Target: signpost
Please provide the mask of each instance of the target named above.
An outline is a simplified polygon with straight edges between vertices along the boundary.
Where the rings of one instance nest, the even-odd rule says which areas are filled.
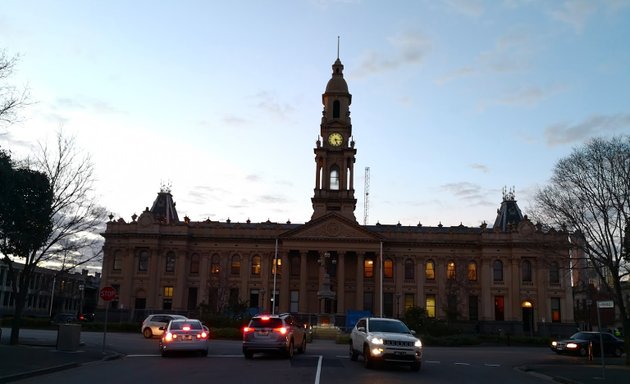
[[[605,379],[605,372],[604,351],[602,329],[600,315],[600,308],[614,308],[614,303],[611,299],[606,301],[597,301],[597,311],[598,325],[600,341],[600,349],[602,364],[602,378]]]
[[[104,328],[103,339],[102,352],[105,353],[106,339],[107,330],[108,316],[108,309],[110,305],[109,301],[111,301],[116,297],[117,293],[113,287],[109,286],[105,286],[100,290],[99,295],[102,300],[106,302],[105,309],[105,317]]]

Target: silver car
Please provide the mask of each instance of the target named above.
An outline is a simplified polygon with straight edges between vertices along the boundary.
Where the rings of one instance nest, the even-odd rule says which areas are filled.
[[[161,336],[163,333],[163,328],[167,326],[170,321],[176,319],[187,319],[185,316],[172,314],[152,314],[147,317],[143,322],[141,327],[141,331],[145,338],[151,338],[154,336]]]
[[[159,347],[161,355],[164,357],[171,353],[184,351],[191,352],[196,352],[204,356],[208,355],[209,334],[206,327],[197,319],[176,319],[170,321],[167,326],[163,330],[163,334],[160,340]]]
[[[247,326],[243,328],[243,339],[242,350],[245,358],[251,359],[256,352],[278,352],[292,359],[296,348],[298,353],[304,353],[306,348],[307,339],[305,330],[303,326],[295,321],[293,317],[289,314],[281,314],[279,315],[258,315],[253,317]]]

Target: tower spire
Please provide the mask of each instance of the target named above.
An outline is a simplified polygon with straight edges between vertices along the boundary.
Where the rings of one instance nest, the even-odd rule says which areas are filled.
[[[338,40],[337,53],[337,59],[339,59],[340,47],[340,36],[338,36]]]

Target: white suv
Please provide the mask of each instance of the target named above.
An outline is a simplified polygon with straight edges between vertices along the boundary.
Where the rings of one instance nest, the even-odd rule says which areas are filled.
[[[365,368],[371,368],[375,362],[386,362],[409,365],[412,371],[417,371],[420,369],[422,360],[422,343],[415,335],[415,331],[411,331],[402,321],[395,319],[369,317],[360,319],[352,330],[349,352],[352,361],[356,361],[359,355],[363,356]]]

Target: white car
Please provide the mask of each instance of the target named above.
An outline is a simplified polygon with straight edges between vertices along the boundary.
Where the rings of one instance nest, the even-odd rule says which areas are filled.
[[[160,340],[159,347],[161,356],[164,357],[173,352],[182,352],[184,351],[200,353],[203,357],[208,355],[208,341],[209,337],[208,328],[203,325],[198,319],[175,319],[170,321],[167,327],[163,328],[163,335]]]
[[[178,319],[187,319],[187,317],[181,315],[169,314],[152,314],[147,317],[143,322],[141,327],[141,331],[145,338],[151,338],[154,336],[160,336],[164,333],[163,328],[165,328],[171,320]]]
[[[384,362],[408,365],[413,371],[418,371],[421,367],[423,350],[421,341],[415,336],[415,332],[410,330],[402,321],[396,319],[369,317],[359,319],[352,331],[349,352],[351,361],[356,361],[359,355],[363,356],[365,368],[370,368],[377,362]]]

